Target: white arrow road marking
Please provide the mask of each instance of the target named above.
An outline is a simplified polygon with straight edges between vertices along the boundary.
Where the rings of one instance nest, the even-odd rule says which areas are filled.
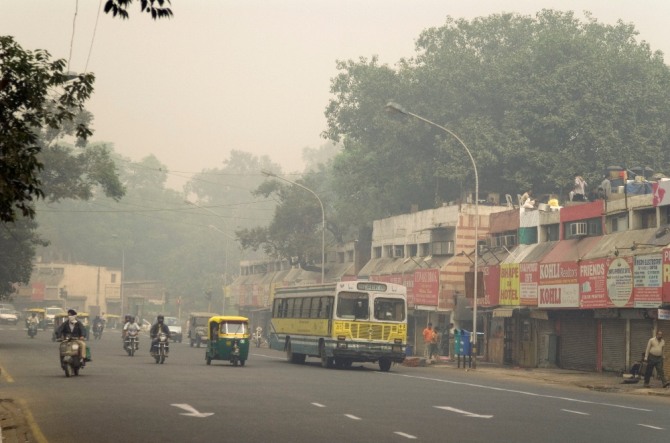
[[[393,433],[404,437],[405,437],[409,439],[416,439],[417,437],[413,435],[412,435],[402,432],[397,431]]]
[[[649,428],[659,430],[663,430],[663,428],[655,426],[643,424],[637,424],[640,426]]]
[[[565,412],[577,414],[582,415],[591,415],[588,413],[578,411],[565,409],[560,409]]]
[[[362,419],[358,417],[350,414],[345,414],[345,416],[351,419],[356,420],[360,420]]]
[[[450,411],[462,414],[468,417],[479,418],[491,418],[494,416],[492,415],[481,415],[465,411],[450,407],[444,406],[433,406],[437,408]]]
[[[188,413],[181,413],[180,415],[190,416],[202,418],[210,416],[214,414],[215,413],[206,413],[197,411],[195,408],[188,404],[171,404],[171,405],[182,409],[188,411]]]

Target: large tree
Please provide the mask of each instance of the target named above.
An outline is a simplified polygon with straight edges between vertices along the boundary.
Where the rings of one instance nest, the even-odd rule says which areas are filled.
[[[26,51],[9,36],[0,36],[0,222],[16,221],[18,215],[34,218],[34,200],[45,196],[39,174],[45,167],[39,157],[41,151],[40,132],[42,128],[60,129],[66,121],[73,122],[93,90],[94,75],[86,73],[73,78],[63,71],[66,65],[64,60],[51,61],[49,53],[43,50]],[[73,130],[77,138],[86,139],[91,133],[86,122],[79,122]]]
[[[575,171],[584,175],[590,183],[598,183],[607,165],[648,166],[663,172],[669,167],[670,72],[660,53],[652,51],[647,43],[638,41],[635,26],[621,22],[606,26],[588,15],[582,22],[573,13],[543,10],[533,17],[510,14],[495,15],[470,21],[448,18],[444,26],[425,30],[416,41],[417,56],[401,60],[394,69],[378,63],[375,58],[338,63],[339,75],[333,79],[331,89],[334,95],[327,109],[328,128],[324,136],[343,143],[344,151],[334,164],[341,208],[353,203],[349,210],[370,220],[406,211],[412,202],[428,208],[445,201],[454,200],[475,189],[472,167],[464,149],[453,136],[414,119],[396,120],[383,110],[389,99],[399,102],[407,109],[457,133],[473,153],[478,167],[481,190],[514,194],[532,187],[537,193],[565,192]]]

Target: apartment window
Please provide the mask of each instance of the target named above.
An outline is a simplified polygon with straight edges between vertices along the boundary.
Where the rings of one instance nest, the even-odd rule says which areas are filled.
[[[373,257],[376,258],[381,258],[382,256],[382,248],[380,247],[374,247],[373,250]]]

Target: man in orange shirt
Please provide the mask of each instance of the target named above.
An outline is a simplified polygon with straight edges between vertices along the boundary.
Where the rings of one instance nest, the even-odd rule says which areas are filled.
[[[425,347],[424,354],[425,358],[432,358],[432,347],[431,345],[433,340],[434,332],[432,328],[432,324],[430,321],[427,326],[423,331],[423,338]]]

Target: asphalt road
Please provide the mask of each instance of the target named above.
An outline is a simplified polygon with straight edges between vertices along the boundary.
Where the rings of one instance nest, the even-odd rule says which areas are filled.
[[[190,442],[213,441],[261,442],[400,442],[410,440],[433,442],[666,442],[670,440],[670,403],[667,398],[628,396],[482,374],[475,371],[449,371],[434,367],[414,367],[394,366],[389,373],[380,373],[376,364],[356,365],[350,370],[323,369],[313,358],[303,365],[288,364],[281,353],[263,348],[252,348],[246,367],[231,367],[226,361],[205,365],[204,350],[173,342],[166,364],[157,366],[148,354],[148,338],[142,335],[139,354],[129,358],[122,349],[119,331],[106,331],[101,341],[91,341],[93,360],[78,377],[66,378],[59,366],[57,344],[51,341],[50,332],[41,332],[32,340],[21,327],[0,326],[0,366],[4,367],[0,388],[0,398],[18,398],[24,400],[46,442]]]

